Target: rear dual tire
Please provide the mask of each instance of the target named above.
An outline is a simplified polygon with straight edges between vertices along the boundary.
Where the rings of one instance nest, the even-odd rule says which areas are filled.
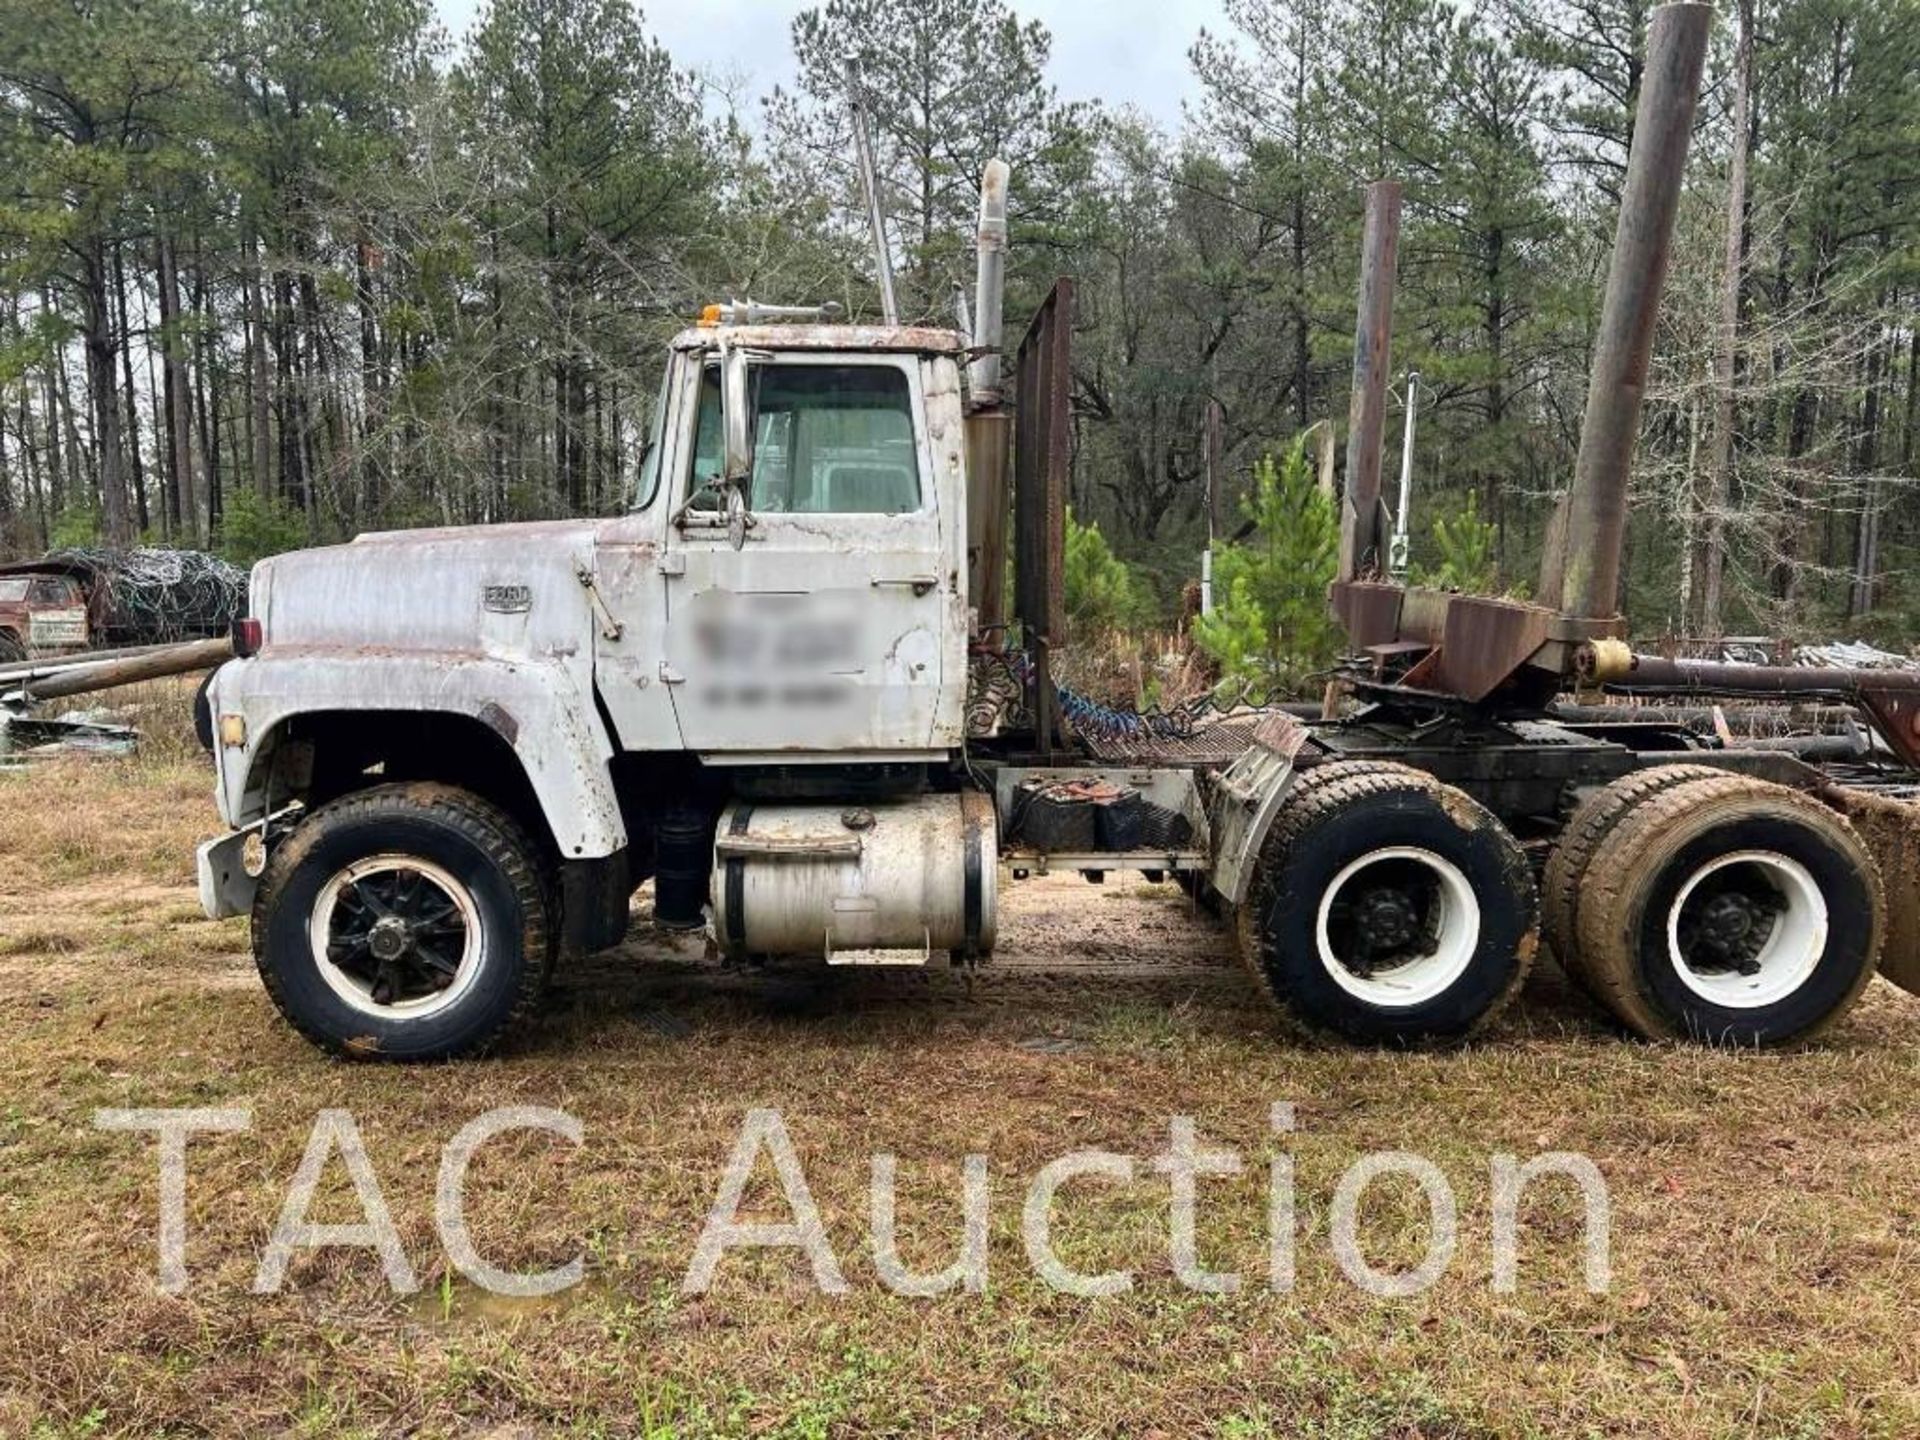
[[[1779,785],[1727,773],[1674,767],[1617,782],[1581,807],[1548,870],[1548,939],[1568,970],[1623,1026],[1641,1037],[1743,1047],[1782,1046],[1812,1039],[1847,1012],[1873,977],[1885,927],[1885,902],[1873,857],[1847,820],[1812,797]]]

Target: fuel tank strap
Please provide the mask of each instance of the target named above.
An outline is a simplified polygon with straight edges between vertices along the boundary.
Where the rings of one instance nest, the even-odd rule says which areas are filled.
[[[745,919],[744,915],[745,857],[737,854],[726,860],[724,900],[724,928],[730,955],[737,960],[744,958]],[[729,839],[746,835],[754,807],[743,803],[735,809],[729,829]]]

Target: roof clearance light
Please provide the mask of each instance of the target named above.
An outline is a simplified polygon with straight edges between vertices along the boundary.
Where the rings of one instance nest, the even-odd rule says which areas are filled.
[[[777,323],[838,323],[845,315],[844,307],[836,301],[813,306],[786,306],[765,304],[750,300],[706,305],[700,313],[698,324],[701,328],[715,328],[726,325],[756,326]]]

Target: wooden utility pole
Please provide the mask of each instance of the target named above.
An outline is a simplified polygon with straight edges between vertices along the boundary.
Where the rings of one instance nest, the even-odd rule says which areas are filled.
[[[1720,332],[1714,365],[1715,411],[1706,483],[1699,508],[1704,512],[1704,538],[1698,565],[1700,580],[1699,634],[1718,637],[1723,630],[1724,514],[1730,496],[1746,245],[1746,212],[1750,155],[1754,0],[1735,0],[1737,34],[1734,65],[1733,144],[1730,161],[1727,229],[1721,299]]]
[[[1385,571],[1389,525],[1381,501],[1382,457],[1402,195],[1399,182],[1377,181],[1368,187],[1359,294],[1359,309],[1350,408],[1345,491],[1340,540],[1338,579],[1348,581]]]
[[[1544,604],[1582,618],[1609,619],[1618,613],[1631,470],[1687,156],[1713,14],[1710,4],[1673,2],[1656,9],[1648,26],[1647,55],[1629,164],[1599,326],[1573,482],[1543,556],[1541,595]]]
[[[1224,411],[1218,399],[1210,399],[1207,404],[1204,443],[1204,458],[1207,490],[1210,543],[1215,543],[1227,533],[1232,522],[1226,494],[1227,487],[1224,460]]]

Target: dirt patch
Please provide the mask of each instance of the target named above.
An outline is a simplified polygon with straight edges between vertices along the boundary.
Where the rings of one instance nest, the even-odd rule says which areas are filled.
[[[1575,1435],[1902,1437],[1920,1432],[1920,1312],[1911,1278],[1920,1232],[1920,1001],[1882,984],[1821,1047],[1791,1054],[1734,1054],[1623,1042],[1546,964],[1484,1040],[1457,1054],[1390,1055],[1287,1043],[1223,933],[1177,890],[1128,877],[1004,879],[1000,954],[981,968],[819,973],[727,968],[645,920],[620,950],[562,970],[540,1016],[499,1055],[472,1064],[391,1069],[330,1061],[287,1032],[251,974],[243,922],[198,919],[185,858],[211,824],[202,775],[165,770],[73,780],[58,798],[85,815],[95,859],[20,849],[7,857],[1,931],[0,1228],[0,1433],[63,1435],[1140,1435],[1469,1437]],[[1459,1252],[1432,1291],[1402,1300],[1375,1299],[1346,1281],[1328,1248],[1331,1196],[1348,1165],[1374,1150],[1415,1150],[1438,1165],[1459,1198]],[[821,1295],[791,1252],[730,1256],[709,1294],[683,1295],[680,1284],[746,1109],[781,1111],[851,1292]],[[251,1293],[261,1253],[321,1109],[353,1112],[420,1289],[397,1297],[371,1252],[301,1254],[277,1297]],[[490,1264],[533,1271],[582,1256],[586,1280],[552,1304],[494,1303],[454,1273],[432,1220],[439,1149],[464,1122],[503,1104],[556,1105],[582,1122],[579,1147],[533,1133],[489,1143],[469,1176],[467,1223]],[[1612,1287],[1588,1294],[1580,1270],[1581,1213],[1570,1190],[1531,1189],[1521,1215],[1519,1289],[1491,1290],[1491,1156],[1590,1155],[1613,1198]],[[239,1106],[252,1128],[192,1143],[186,1294],[155,1291],[153,1142],[94,1128],[98,1108]],[[913,1301],[887,1293],[872,1262],[868,1177],[875,1152],[895,1154],[903,1262],[933,1272],[955,1257],[963,1157],[989,1157],[988,1292]],[[1129,1293],[1092,1301],[1055,1294],[1036,1277],[1019,1232],[1026,1186],[1047,1161],[1087,1148],[1139,1157],[1134,1184],[1076,1180],[1056,1202],[1058,1248],[1078,1268],[1133,1271]],[[1201,1180],[1199,1255],[1246,1278],[1234,1295],[1202,1295],[1178,1283],[1168,1258],[1167,1183],[1150,1166],[1177,1114],[1247,1161],[1242,1175]],[[1375,1264],[1412,1264],[1426,1240],[1418,1190],[1370,1190],[1362,1239]],[[1269,1158],[1294,1159],[1300,1235],[1294,1288],[1267,1285]],[[361,1218],[337,1159],[316,1198],[316,1221]],[[748,1198],[755,1216],[787,1218],[763,1162]],[[1291,1103],[1294,1129],[1276,1135],[1270,1110]]]

